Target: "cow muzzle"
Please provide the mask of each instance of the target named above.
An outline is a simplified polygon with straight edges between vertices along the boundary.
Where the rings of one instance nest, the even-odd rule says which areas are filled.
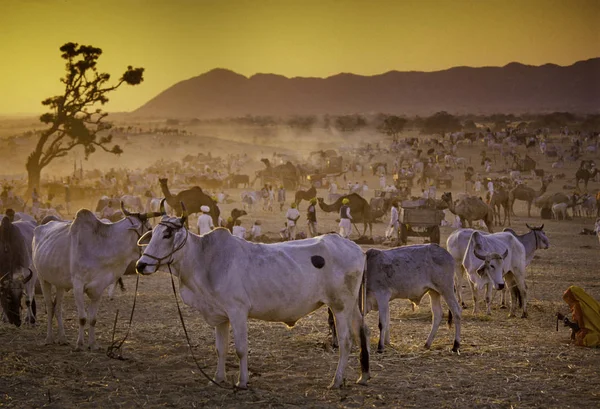
[[[153,273],[156,272],[157,267],[156,265],[148,264],[139,260],[138,260],[136,264],[136,272],[141,275],[148,275]]]

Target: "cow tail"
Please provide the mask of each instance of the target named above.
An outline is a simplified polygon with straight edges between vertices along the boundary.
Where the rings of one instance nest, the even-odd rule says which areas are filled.
[[[360,342],[360,352],[359,357],[361,368],[361,376],[359,383],[365,382],[370,378],[369,371],[370,364],[369,359],[369,336],[367,326],[365,322],[366,308],[366,287],[367,259],[368,255],[365,259],[365,266],[364,268],[360,291],[360,304],[359,308],[362,316],[361,319],[359,334]]]
[[[450,309],[448,311],[448,320],[447,324],[449,328],[451,328],[453,321],[453,315]]]
[[[360,288],[359,305],[360,311],[363,318],[363,320],[366,315],[366,287],[367,265],[367,261],[368,255],[366,256],[364,266],[362,279]]]

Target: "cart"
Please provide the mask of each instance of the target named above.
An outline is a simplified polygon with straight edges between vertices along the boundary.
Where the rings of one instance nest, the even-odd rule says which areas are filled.
[[[436,187],[439,188],[443,188],[450,189],[452,188],[452,184],[453,176],[450,174],[446,174],[442,176],[439,176],[436,180]]]
[[[400,229],[399,227],[400,245],[406,245],[408,236],[417,237],[429,237],[431,243],[440,244],[440,225],[445,216],[444,212],[441,210],[425,206],[425,199],[414,201],[403,201],[399,213]]]

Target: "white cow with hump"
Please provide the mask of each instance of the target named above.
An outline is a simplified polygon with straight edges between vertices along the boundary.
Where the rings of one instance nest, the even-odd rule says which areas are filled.
[[[465,308],[462,292],[463,275],[464,271],[463,262],[464,256],[470,237],[475,230],[466,228],[457,230],[450,235],[447,241],[447,246],[448,250],[454,259],[455,267],[455,283],[456,291],[459,303]],[[536,250],[547,249],[550,247],[550,242],[544,231],[544,224],[538,227],[525,224],[529,230],[526,234],[518,235],[512,228],[505,228],[502,232],[508,232],[514,235],[525,248],[526,262],[527,267],[533,260]],[[505,298],[506,288],[502,290],[502,308],[506,308],[506,302]],[[485,235],[492,234],[480,230],[480,234]]]
[[[52,327],[53,316],[56,316],[58,327],[58,343],[66,344],[62,315],[62,299],[65,291],[72,288],[79,317],[79,332],[75,350],[80,350],[84,345],[84,327],[89,321],[89,349],[100,349],[96,343],[95,332],[96,317],[102,292],[124,274],[129,263],[139,257],[137,242],[140,236],[151,229],[147,219],[157,217],[163,213],[142,214],[129,212],[121,206],[126,217],[115,223],[105,223],[97,219],[93,213],[86,209],[79,210],[73,222],[54,221],[36,228],[34,232],[33,253],[33,262],[37,270],[45,301],[48,315],[46,345],[54,342]],[[84,294],[87,294],[91,301],[86,313]],[[56,299],[52,300],[52,287],[56,287]]]
[[[191,233],[184,226],[186,215],[181,218],[165,217],[153,230],[140,240],[141,244],[149,243],[137,264],[138,274],[151,274],[169,265],[173,275],[179,278],[181,297],[186,304],[198,310],[207,322],[216,329],[216,347],[218,358],[215,382],[225,382],[225,366],[230,324],[232,328],[236,352],[240,362],[238,387],[246,389],[248,381],[247,355],[248,351],[248,318],[281,323],[292,326],[301,318],[325,304],[333,310],[339,336],[339,361],[331,387],[339,388],[343,381],[343,375],[354,339],[360,339],[361,378],[357,382],[365,384],[369,378],[369,358],[367,329],[358,303],[366,257],[360,247],[336,234],[330,234],[309,239],[273,244],[254,244],[233,236],[226,229],[218,228],[202,236]]]
[[[504,232],[492,234],[486,234],[475,230],[471,232],[467,242],[466,248],[463,253],[464,242],[468,232],[457,230],[450,235],[447,241],[447,248],[455,260],[463,254],[462,267],[466,271],[473,294],[474,308],[474,313],[478,313],[478,290],[486,289],[485,301],[487,314],[491,314],[491,299],[493,289],[500,290],[504,289],[506,283],[511,293],[511,308],[509,316],[516,316],[517,300],[523,309],[522,317],[527,317],[526,290],[525,277],[527,264],[525,248],[518,238],[510,232]]]

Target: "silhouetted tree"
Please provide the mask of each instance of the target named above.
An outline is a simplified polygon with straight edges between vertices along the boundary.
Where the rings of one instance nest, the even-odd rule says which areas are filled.
[[[317,117],[312,115],[304,116],[297,115],[292,117],[287,120],[287,125],[292,128],[304,131],[311,131],[313,127],[317,121]]]
[[[355,131],[365,127],[367,124],[366,119],[359,115],[345,115],[336,117],[334,123],[337,130],[344,132]]]
[[[423,122],[422,132],[429,134],[453,132],[460,131],[462,128],[459,118],[456,117],[444,111],[441,111],[425,119]]]
[[[26,164],[29,191],[40,184],[41,170],[55,159],[66,155],[71,150],[77,146],[83,146],[86,159],[99,148],[109,153],[118,154],[123,153],[119,145],[109,146],[112,141],[112,135],[99,136],[99,132],[111,129],[111,124],[103,121],[108,114],[99,109],[91,110],[96,104],[105,105],[108,101],[108,94],[124,84],[135,85],[142,83],[144,69],[130,66],[115,85],[107,86],[110,76],[106,73],[98,73],[96,65],[103,50],[92,46],[79,45],[75,43],[66,43],[60,48],[61,56],[66,62],[66,76],[60,80],[65,86],[63,94],[45,99],[41,103],[52,111],[40,116],[40,121],[50,127],[41,132],[35,149],[28,157]]]
[[[398,137],[399,133],[402,132],[408,121],[404,118],[394,115],[390,115],[384,118],[383,121],[378,127],[378,131],[390,136],[392,136],[395,141]]]

